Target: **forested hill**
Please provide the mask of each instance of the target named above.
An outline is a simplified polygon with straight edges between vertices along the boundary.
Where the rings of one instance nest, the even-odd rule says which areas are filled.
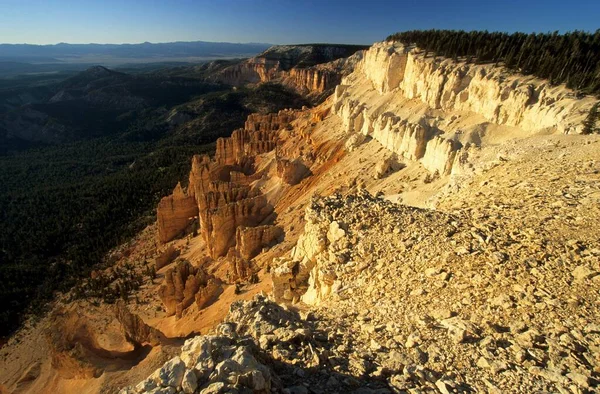
[[[211,153],[216,139],[230,134],[232,130],[243,126],[247,116],[254,112],[275,112],[284,108],[298,108],[308,104],[302,97],[277,85],[267,84],[252,88],[195,89],[191,98],[186,86],[178,86],[158,77],[153,78],[161,83],[143,85],[149,105],[127,113],[127,122],[112,122],[111,114],[92,112],[93,106],[82,107],[76,99],[50,103],[48,107],[61,106],[62,113],[73,114],[69,119],[76,130],[89,131],[90,122],[108,121],[99,124],[100,137],[81,139],[33,149],[9,152],[0,156],[0,278],[0,339],[17,327],[26,312],[41,312],[56,291],[65,291],[99,265],[108,251],[126,240],[155,219],[153,209],[161,197],[171,192],[179,180],[188,175],[192,154]],[[110,88],[114,79],[130,84],[131,77],[101,69],[95,69],[62,85],[74,93],[80,82],[88,86],[84,78],[92,72],[100,75]],[[122,89],[103,96],[119,98]]]
[[[582,94],[600,95],[600,29],[593,33],[578,31],[561,34],[557,32],[532,34],[518,33],[509,34],[500,32],[433,30],[400,32],[387,37],[387,41],[398,41],[408,45],[415,45],[423,50],[432,52],[437,55],[454,58],[466,58],[466,62],[501,62],[508,68],[524,74],[530,74],[546,79],[556,85],[564,83],[570,88],[578,90]]]

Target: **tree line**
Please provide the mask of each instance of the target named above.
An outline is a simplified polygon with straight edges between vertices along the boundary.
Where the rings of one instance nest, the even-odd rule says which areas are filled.
[[[535,33],[527,34],[518,32],[510,34],[501,32],[475,31],[426,30],[422,31],[416,30],[395,33],[387,37],[386,41],[398,41],[408,45],[415,45],[426,53],[431,52],[437,55],[455,59],[462,58],[468,62],[501,64],[509,69],[527,75],[532,75],[546,79],[553,85],[564,84],[569,88],[576,90],[581,94],[592,94],[600,97],[600,28],[594,33],[576,31],[560,34],[556,31],[551,33]]]

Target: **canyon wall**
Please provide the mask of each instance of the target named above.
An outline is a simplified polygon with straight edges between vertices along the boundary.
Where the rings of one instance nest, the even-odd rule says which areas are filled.
[[[275,46],[257,56],[226,68],[217,74],[210,77],[211,80],[237,86],[269,82],[278,82],[304,95],[320,95],[332,91],[340,82],[343,76],[349,74],[361,58],[362,54],[359,50],[364,48],[360,46],[311,45],[303,46]]]
[[[248,117],[244,128],[235,130],[229,138],[219,138],[213,160],[207,155],[193,156],[187,191],[178,184],[172,195],[163,198],[158,207],[158,229],[160,242],[167,242],[185,231],[189,224],[189,215],[198,216],[201,236],[205,243],[208,259],[224,259],[230,271],[220,278],[208,274],[201,265],[197,267],[181,259],[166,271],[164,280],[159,291],[159,296],[169,316],[181,317],[185,309],[195,303],[199,309],[203,309],[215,301],[223,291],[221,280],[232,283],[251,279],[256,270],[250,261],[258,254],[282,240],[283,232],[281,227],[266,225],[275,208],[257,184],[263,179],[265,170],[256,171],[255,160],[261,154],[270,152],[276,148],[280,131],[285,130],[298,115],[299,111],[287,110],[272,114],[253,114]],[[168,264],[177,256],[172,246],[166,248],[157,260],[157,270]],[[290,165],[288,181],[296,181],[304,169],[298,164]],[[273,167],[277,167],[278,159],[273,161]],[[285,162],[292,161],[282,157]]]
[[[179,182],[172,194],[162,199],[157,208],[158,237],[160,242],[164,243],[173,239],[183,232],[193,221],[198,215],[198,207],[193,196],[184,191]]]
[[[385,176],[392,162],[409,161],[416,163],[435,175],[446,176],[459,171],[471,151],[470,146],[487,143],[486,138],[522,138],[537,133],[581,133],[581,121],[594,100],[578,100],[563,87],[553,87],[532,77],[512,75],[499,67],[463,63],[426,57],[416,49],[392,43],[381,43],[358,55],[353,72],[342,79],[331,99],[317,110],[311,112],[311,125],[327,120],[330,108],[343,132],[347,151],[351,151],[368,139],[373,139],[392,154],[376,169],[377,179]],[[180,233],[188,211],[174,209],[175,202],[199,216],[200,232],[210,257],[228,259],[231,270],[226,282],[246,281],[257,271],[251,261],[264,247],[268,247],[281,238],[280,229],[267,225],[274,216],[274,200],[267,195],[280,193],[279,188],[294,186],[310,175],[311,166],[302,162],[314,152],[302,156],[296,145],[284,142],[296,132],[292,125],[301,112],[288,110],[272,114],[251,114],[242,128],[234,131],[230,137],[217,140],[215,157],[199,156],[193,158],[187,192],[180,187],[159,206],[159,230],[165,234]],[[344,247],[344,230],[338,221],[323,227],[310,211],[305,218],[307,225],[290,257],[279,260],[273,276],[275,298],[315,303],[334,290],[335,278],[328,274],[327,267],[336,262],[328,260],[332,252]],[[274,69],[313,79],[311,89],[319,89],[327,83],[279,60],[263,58],[253,64],[246,62],[246,67],[262,65],[254,70],[259,80],[274,78]],[[192,299],[188,296],[169,307],[172,312],[178,303],[186,307]],[[276,150],[267,160],[265,154]],[[309,132],[307,127],[297,135]]]
[[[225,256],[231,248],[236,246],[236,239],[246,239],[235,235],[239,227],[254,227],[259,225],[273,213],[273,207],[265,196],[252,184],[264,175],[255,171],[254,160],[257,155],[269,152],[276,148],[279,131],[286,128],[297,116],[300,111],[284,110],[273,114],[253,114],[248,117],[244,128],[235,130],[229,138],[218,138],[214,160],[207,155],[193,156],[187,192],[178,185],[171,196],[165,197],[158,206],[159,241],[168,242],[186,229],[191,215],[199,217],[200,233],[206,243],[210,256],[214,258]],[[296,182],[304,174],[301,166],[297,165],[289,170],[290,174],[285,178],[290,182]],[[269,231],[268,241],[259,242],[260,247],[266,246],[276,237]],[[246,254],[251,254],[246,244],[243,248],[242,257],[247,258]]]
[[[341,119],[347,134],[369,136],[400,157],[410,160],[420,160],[425,169],[445,175],[451,174],[456,154],[473,133],[479,133],[475,141],[490,131],[501,130],[508,135],[523,136],[539,133],[554,133],[577,134],[582,132],[582,122],[595,100],[591,98],[577,98],[574,93],[563,86],[552,86],[547,82],[532,77],[512,74],[503,68],[490,65],[479,65],[425,56],[420,50],[395,43],[386,42],[376,44],[367,51],[353,73],[343,79],[334,92],[333,110]],[[365,137],[352,137],[351,145],[361,144]]]
[[[214,301],[223,292],[222,287],[219,279],[206,273],[202,268],[197,268],[186,261],[180,261],[175,267],[171,268],[166,272],[164,281],[159,290],[159,296],[165,307],[168,316],[175,315],[180,318],[184,310],[195,302],[200,310],[204,308]]]

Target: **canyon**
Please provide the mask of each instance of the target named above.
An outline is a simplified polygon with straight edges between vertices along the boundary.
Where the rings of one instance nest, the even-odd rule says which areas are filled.
[[[154,269],[134,295],[113,305],[61,295],[44,321],[26,326],[1,349],[0,392],[31,393],[37,392],[200,393],[244,392],[323,393],[348,391],[360,393],[450,392],[593,392],[600,381],[600,321],[598,317],[600,268],[600,186],[599,135],[582,135],[584,119],[598,100],[530,76],[514,74],[500,66],[440,58],[396,42],[381,42],[361,51],[331,52],[319,64],[302,63],[302,54],[313,53],[307,46],[279,48],[220,71],[214,78],[234,85],[277,81],[323,101],[315,107],[249,115],[244,126],[216,142],[214,155],[194,155],[190,173],[157,206],[155,223],[113,252],[115,264],[141,274]],[[280,53],[297,53],[291,61]]]
[[[210,76],[208,80],[221,82],[236,86],[259,83],[276,82],[295,90],[304,95],[315,98],[325,97],[337,86],[343,76],[350,73],[361,57],[363,46],[351,45],[339,45],[313,44],[311,45],[289,46],[284,45],[272,47],[257,56],[238,64],[227,67],[218,73]]]

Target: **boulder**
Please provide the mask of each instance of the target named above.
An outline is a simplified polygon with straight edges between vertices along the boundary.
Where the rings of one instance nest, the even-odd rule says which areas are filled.
[[[183,380],[184,375],[186,371],[185,364],[180,357],[176,356],[170,360],[165,363],[158,373],[158,381],[161,386],[166,387],[171,387],[176,388],[180,387]]]

